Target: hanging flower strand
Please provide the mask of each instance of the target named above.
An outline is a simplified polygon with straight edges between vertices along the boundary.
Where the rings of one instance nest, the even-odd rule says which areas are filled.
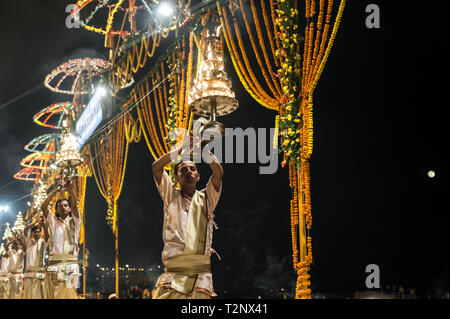
[[[298,23],[298,11],[295,7],[295,0],[280,0],[278,3],[277,16],[275,20],[275,24],[278,29],[276,36],[280,43],[280,48],[274,52],[276,57],[280,59],[280,67],[277,72],[282,86],[282,103],[284,103],[280,110],[280,152],[284,152],[286,158],[282,163],[283,167],[288,159],[291,162],[295,162],[300,159],[300,132],[298,128],[300,121],[299,117],[300,103],[298,96],[300,90],[301,76],[301,57],[298,51],[298,47],[303,40],[299,34]]]

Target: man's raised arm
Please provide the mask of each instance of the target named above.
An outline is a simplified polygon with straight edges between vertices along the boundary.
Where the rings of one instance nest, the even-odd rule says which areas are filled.
[[[154,162],[153,162],[152,166],[154,177],[158,185],[160,184],[162,178],[164,167],[169,163],[170,163],[172,158],[175,159],[177,155],[181,153],[182,148],[181,146],[177,148],[176,148],[165,154],[159,158]]]
[[[47,225],[42,217],[39,220],[39,224],[43,229],[44,234],[44,238],[45,242],[48,242],[49,238],[49,234]]]
[[[219,191],[223,175],[223,170],[222,166],[219,162],[218,160],[213,153],[209,151],[209,148],[205,159],[210,166],[210,167],[212,171],[211,181],[216,191]]]
[[[80,216],[79,212],[78,211],[76,194],[75,194],[73,186],[73,183],[70,179],[65,185],[69,192],[69,198],[71,209],[72,214],[75,218],[79,218]]]
[[[35,223],[31,223],[24,228],[23,233],[24,237],[27,238],[29,237],[29,230],[34,226],[38,224],[37,222],[33,222]]]
[[[57,187],[56,187],[52,190],[48,196],[44,201],[41,206],[44,218],[47,219],[49,213],[49,209],[48,208],[49,204],[58,191],[58,186],[63,186],[63,182],[59,182]]]

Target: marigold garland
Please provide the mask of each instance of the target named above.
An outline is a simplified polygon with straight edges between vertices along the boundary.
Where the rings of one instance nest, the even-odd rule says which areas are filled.
[[[274,61],[276,66],[279,66],[279,60],[275,55],[276,48],[280,47],[278,46],[280,45],[276,46],[274,41],[274,37],[270,26],[270,22],[269,21],[270,17],[267,11],[266,5],[264,1],[265,0],[261,0],[262,13],[266,30],[272,54],[272,57]],[[273,7],[273,2],[274,1],[270,0],[271,11]],[[274,21],[276,20],[271,20]],[[275,28],[275,23],[274,26]]]
[[[281,46],[276,52],[276,56],[280,58],[280,67],[277,72],[281,82],[285,104],[280,108],[280,151],[285,153],[285,159],[282,163],[283,167],[288,159],[292,163],[298,162],[300,156],[300,132],[298,128],[300,121],[300,102],[297,96],[300,90],[301,76],[301,58],[297,51],[297,48],[302,40],[299,34],[298,25],[298,11],[295,7],[295,0],[279,1],[278,7],[275,11],[277,15],[275,22],[279,30],[275,36],[280,40]],[[305,46],[307,42],[305,39]]]
[[[266,93],[264,91],[259,83],[256,79],[254,74],[251,68],[242,42],[240,33],[236,23],[234,23],[234,28],[237,35],[239,45],[241,52],[239,55],[236,44],[233,38],[232,31],[230,24],[226,7],[222,7],[218,1],[217,6],[221,23],[224,31],[224,38],[228,48],[233,64],[241,82],[248,93],[260,104],[269,109],[278,110],[280,104],[277,100],[272,98]],[[241,54],[245,63],[245,67],[244,67],[241,59]]]
[[[160,72],[158,69],[156,72],[156,77],[152,74],[151,80],[152,78],[153,87],[157,87],[152,94],[154,98],[154,108],[155,106],[157,116],[160,136],[163,137],[162,139],[162,143],[158,142],[161,146],[162,149],[166,151],[168,148],[166,141],[164,138],[166,134],[165,127],[165,123],[163,124],[161,120],[162,116],[161,116],[163,105],[160,101],[159,98],[159,94],[161,89],[161,85],[157,85],[161,82],[160,73]],[[154,127],[154,130],[156,134],[156,127]],[[155,126],[156,123],[152,125]]]
[[[132,119],[130,115],[128,115],[128,121],[126,120],[124,124],[125,136],[128,143],[132,143],[132,142],[136,143],[140,142],[142,135],[143,129],[142,131],[142,126],[140,125],[140,121],[136,121]]]
[[[85,211],[85,202],[86,188],[87,176],[81,176],[76,179],[75,188],[75,192],[77,196],[77,200],[78,202],[77,204],[78,210],[80,214],[81,220],[80,239],[79,243],[81,244],[85,243],[85,217],[84,219]]]
[[[176,84],[175,73],[171,72],[168,76],[169,85],[168,98],[168,119],[166,123],[166,127],[168,131],[168,135],[166,137],[167,142],[169,147],[171,148],[175,145],[176,141],[176,137],[174,134],[170,134],[176,129],[177,125],[176,126],[177,120],[177,110],[176,99],[177,101],[175,89]],[[169,70],[173,70],[175,64],[171,63],[168,66]],[[172,56],[172,61],[174,60]]]
[[[118,208],[117,204],[122,190],[127,161],[129,144],[126,140],[125,135],[125,131],[124,118],[120,118],[115,125],[111,128],[110,133],[101,138],[94,140],[90,153],[97,154],[91,163],[91,168],[99,190],[102,195],[106,200],[108,204],[108,209],[106,219],[111,226],[114,233],[115,233],[117,225]]]
[[[182,125],[183,128],[187,128],[189,119],[189,115],[190,111],[189,112],[188,98],[193,78],[192,71],[193,73],[193,68],[194,46],[194,34],[190,31],[189,38],[189,49],[186,74],[186,82],[184,102],[183,109],[184,109]],[[180,103],[180,107],[182,106]]]
[[[142,101],[142,107],[138,107],[138,115],[141,122],[146,127],[151,140],[152,144],[156,151],[159,157],[166,153],[167,151],[161,143],[158,136],[156,126],[155,128],[156,122],[154,119],[151,102],[151,94],[148,93],[153,86],[154,88],[154,83],[152,80],[152,86],[149,85],[149,78],[146,78],[144,85],[141,85],[138,91],[139,96],[139,100]],[[148,94],[146,99],[144,96]],[[145,121],[142,121],[143,117]]]
[[[114,72],[111,73],[114,91],[117,92],[120,88],[122,83],[128,82],[131,78],[133,73],[135,73],[146,65],[148,59],[153,57],[161,42],[162,34],[153,30],[153,26],[149,24],[147,35],[144,34],[140,35],[141,39],[139,43],[132,46],[129,50],[122,54],[118,61],[113,65]]]
[[[186,81],[186,72],[183,66],[184,65],[178,65],[178,70],[180,74],[181,80],[178,97],[177,103],[178,107],[177,126],[178,127],[182,127],[182,124],[184,120],[183,115],[184,117],[184,103],[186,87],[185,83]],[[186,57],[185,48],[185,38],[183,35],[181,43],[181,51],[179,52],[181,57],[181,60],[184,61]]]
[[[275,99],[279,100],[281,98],[280,93],[279,84],[277,83],[274,81],[273,72],[270,65],[264,43],[262,39],[262,34],[254,2],[255,1],[251,0],[251,7],[253,15],[253,22],[257,31],[258,38],[259,42],[259,46],[263,52],[265,60],[266,66],[268,66],[269,71],[266,71],[266,67],[264,66],[263,62],[259,53],[258,47],[254,38],[247,15],[243,1],[244,0],[239,0],[240,5],[243,19],[250,41],[253,51],[266,83]],[[239,28],[235,26],[236,30]],[[269,79],[269,73],[271,74]],[[278,88],[276,88],[277,84],[278,84]]]
[[[176,50],[168,60],[168,68],[170,72],[168,76],[169,85],[168,96],[168,117],[166,125],[167,132],[166,139],[169,149],[173,148],[178,141],[179,137],[176,132],[176,128],[187,128],[189,123],[189,109],[187,97],[189,92],[193,75],[194,36],[192,31],[189,36],[189,50],[186,63],[185,42],[183,38],[181,41],[180,50]]]
[[[296,293],[296,298],[309,299],[311,292],[308,272],[313,259],[312,254],[312,239],[307,233],[312,229],[310,180],[309,171],[309,159],[312,153],[313,139],[313,91],[322,72],[335,37],[346,1],[342,0],[335,21],[331,37],[327,44],[329,24],[331,20],[332,5],[333,1],[329,1],[327,11],[325,25],[323,25],[325,6],[325,1],[321,0],[319,4],[319,12],[316,11],[316,1],[306,1],[305,16],[308,20],[305,31],[302,68],[296,67],[295,70],[301,70],[301,76],[290,83],[289,73],[291,65],[285,62],[290,62],[286,49],[291,48],[288,41],[294,37],[286,34],[287,27],[283,24],[289,22],[289,16],[296,16],[293,2],[280,0],[277,4],[277,18],[276,23],[280,30],[280,42],[284,51],[279,50],[276,54],[280,57],[280,66],[279,73],[283,87],[283,91],[290,94],[294,92],[295,96],[288,95],[288,102],[280,108],[280,133],[281,147],[284,154],[283,166],[289,160],[290,180],[290,185],[293,191],[293,197],[290,204],[291,212],[292,243],[294,264],[298,275]],[[294,176],[298,176],[298,184],[294,182]],[[317,21],[311,20],[318,13]],[[297,237],[300,241],[300,247],[297,246]],[[298,43],[294,51],[298,52]],[[299,55],[295,61],[300,62]],[[291,11],[291,15],[285,13]],[[295,174],[293,169],[296,165]]]

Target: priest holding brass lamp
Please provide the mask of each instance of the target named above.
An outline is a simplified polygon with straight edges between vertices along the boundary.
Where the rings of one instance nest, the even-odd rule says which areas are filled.
[[[216,253],[212,246],[212,238],[213,228],[217,227],[214,221],[214,210],[221,195],[223,170],[216,157],[210,152],[203,152],[203,159],[211,166],[212,174],[204,190],[198,191],[196,186],[200,176],[195,163],[184,156],[174,167],[175,180],[179,185],[179,189],[174,185],[164,168],[168,164],[182,154],[183,147],[179,146],[161,157],[153,163],[154,179],[164,204],[164,216],[163,235],[164,247],[162,255],[165,271],[159,278],[156,285],[157,289],[153,297],[155,299],[208,299],[216,295],[213,286],[210,259],[211,253]],[[190,109],[195,114],[201,116],[208,116],[209,120],[204,122],[200,130],[201,138],[201,149],[215,138],[207,135],[209,131],[214,131],[215,135],[224,135],[224,125],[217,121],[217,117],[231,113],[237,109],[238,103],[231,89],[231,83],[224,69],[224,61],[219,36],[220,27],[217,27],[214,34],[209,33],[205,39],[205,49],[200,61],[199,70],[190,93],[189,100]],[[189,147],[193,148],[194,138],[191,134]]]

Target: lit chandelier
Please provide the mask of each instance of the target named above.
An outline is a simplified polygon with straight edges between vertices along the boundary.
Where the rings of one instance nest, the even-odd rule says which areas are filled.
[[[39,181],[39,185],[35,191],[34,194],[33,208],[38,211],[40,211],[41,210],[41,206],[47,197],[46,185],[40,179]]]
[[[218,129],[221,134],[224,135],[224,125],[216,121],[216,117],[229,114],[235,111],[239,105],[234,93],[231,89],[231,83],[226,72],[224,70],[224,62],[223,53],[219,39],[220,25],[212,35],[208,30],[205,45],[206,49],[201,59],[197,78],[194,83],[190,93],[188,101],[191,111],[200,116],[210,116],[209,121],[202,127],[201,134],[208,129]],[[206,141],[206,143],[210,142],[212,139]]]
[[[17,218],[13,227],[12,230],[13,233],[16,237],[21,235],[23,233],[25,226],[24,228],[23,216],[22,218],[22,214],[19,210],[17,217]]]
[[[10,228],[10,224],[8,223],[6,223],[6,228],[2,239],[6,241],[8,241],[14,237],[12,232]]]
[[[56,154],[56,165],[61,168],[66,169],[70,169],[79,165],[83,162],[83,158],[82,158],[78,149],[79,144],[75,135],[72,134],[66,124],[62,131],[61,144],[60,150]]]

